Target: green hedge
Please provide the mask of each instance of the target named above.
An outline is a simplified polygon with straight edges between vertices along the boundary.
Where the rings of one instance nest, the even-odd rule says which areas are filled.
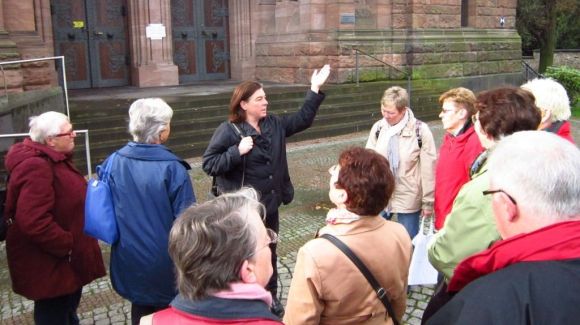
[[[571,102],[571,106],[577,109],[580,104],[580,70],[573,68],[565,66],[559,66],[557,67],[548,67],[544,75],[545,77],[549,77],[554,79],[561,83],[566,89]]]

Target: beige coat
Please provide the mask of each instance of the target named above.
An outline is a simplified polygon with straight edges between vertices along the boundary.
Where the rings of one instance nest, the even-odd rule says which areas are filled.
[[[326,239],[316,238],[305,244],[299,251],[287,303],[284,323],[288,325],[299,324],[392,324],[392,319],[366,279],[344,253]],[[320,235],[327,233],[337,236],[341,240],[359,257],[378,281],[387,291],[397,317],[401,320],[406,308],[406,296],[408,272],[411,252],[411,243],[408,233],[400,224],[385,220],[380,217],[365,217],[350,224],[328,225],[320,230]]]
[[[416,120],[411,110],[408,109],[410,117],[408,122],[399,135],[399,156],[400,163],[397,176],[395,190],[389,205],[390,211],[397,213],[410,213],[418,211],[422,209],[432,209],[434,200],[434,195],[435,167],[437,156],[436,148],[431,131],[426,123],[421,123],[420,132],[423,146],[419,149],[416,133]],[[387,151],[386,135],[385,120],[381,119],[374,124],[370,132],[366,147],[374,150],[380,154],[386,157]],[[376,137],[376,132],[379,125],[381,128],[378,139]]]

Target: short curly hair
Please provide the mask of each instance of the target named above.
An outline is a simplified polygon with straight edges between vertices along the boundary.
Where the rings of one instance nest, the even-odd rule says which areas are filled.
[[[449,90],[444,93],[439,97],[439,102],[441,106],[447,100],[452,101],[466,110],[468,114],[468,119],[472,115],[476,113],[475,106],[476,101],[476,97],[474,93],[470,90],[462,87],[457,87],[459,88],[454,88]]]
[[[394,86],[385,90],[385,91],[381,100],[381,105],[383,106],[390,105],[394,105],[398,112],[402,112],[405,108],[409,106],[409,97],[407,91],[403,88],[398,86]]]
[[[378,215],[388,204],[393,192],[395,184],[395,179],[390,169],[388,160],[373,150],[355,147],[347,149],[340,154],[339,161],[340,171],[335,186],[346,191],[348,198],[346,205],[348,210],[359,215],[364,216]]]
[[[540,111],[534,102],[534,96],[529,92],[520,88],[510,87],[505,87],[492,90],[481,92],[477,97],[476,109],[478,110],[480,124],[483,131],[497,142],[503,137],[519,131],[536,130],[541,122],[541,115]]]

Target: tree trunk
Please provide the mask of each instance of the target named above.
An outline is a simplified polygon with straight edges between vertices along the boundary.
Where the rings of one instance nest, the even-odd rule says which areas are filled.
[[[546,15],[548,19],[548,23],[545,30],[543,34],[543,38],[541,41],[540,57],[539,68],[539,73],[544,73],[548,67],[553,65],[554,52],[556,43],[556,22],[557,18],[556,13],[556,1],[550,0],[544,0],[545,5],[546,9]]]

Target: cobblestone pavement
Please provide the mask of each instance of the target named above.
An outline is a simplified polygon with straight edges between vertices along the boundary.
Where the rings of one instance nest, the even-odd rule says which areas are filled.
[[[279,260],[279,298],[285,304],[298,248],[314,236],[317,229],[323,225],[326,212],[331,206],[327,198],[328,184],[328,167],[336,163],[339,152],[350,146],[363,146],[366,140],[367,132],[362,132],[343,136],[288,144],[288,155],[290,171],[296,192],[294,202],[281,208],[280,242],[278,246]],[[78,312],[82,324],[127,324],[130,319],[130,304],[113,291],[109,278],[105,277],[84,287],[82,300]],[[4,243],[0,247],[0,324],[33,324],[32,317],[33,303],[12,292],[6,265]],[[413,286],[409,292],[406,313],[403,319],[405,324],[419,324],[424,309],[433,291],[433,286]],[[200,158],[189,160],[193,166],[192,176],[199,201],[206,201],[211,181],[200,169]],[[429,123],[438,147],[443,134],[439,121]],[[579,140],[580,120],[576,119],[573,123],[574,137]],[[107,264],[109,259],[109,247],[103,246],[103,254]]]

